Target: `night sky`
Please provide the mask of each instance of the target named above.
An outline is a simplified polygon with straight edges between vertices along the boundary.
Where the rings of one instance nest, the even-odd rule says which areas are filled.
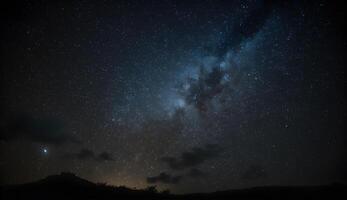
[[[215,1],[25,1],[3,7],[1,11],[2,31],[1,35],[2,73],[2,112],[0,146],[0,184],[15,184],[34,181],[66,170],[91,181],[140,188],[157,185],[159,190],[168,189],[175,193],[202,192],[268,185],[298,185],[327,184],[346,181],[346,144],[345,127],[346,107],[344,95],[346,52],[346,37],[342,30],[344,25],[345,13],[342,6],[329,1]]]

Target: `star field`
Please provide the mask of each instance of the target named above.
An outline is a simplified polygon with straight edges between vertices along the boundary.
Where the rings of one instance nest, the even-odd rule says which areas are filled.
[[[1,123],[0,158],[1,184],[23,183],[36,180],[52,174],[68,171],[92,181],[139,188],[155,185],[161,190],[168,189],[176,193],[203,192],[266,185],[307,185],[346,181],[345,165],[346,139],[344,132],[345,105],[344,92],[345,37],[342,31],[344,12],[340,6],[327,1],[298,2],[266,1],[251,1],[84,1],[64,2],[28,1],[9,6],[3,16],[2,51],[4,56],[2,73],[3,85],[3,119]]]

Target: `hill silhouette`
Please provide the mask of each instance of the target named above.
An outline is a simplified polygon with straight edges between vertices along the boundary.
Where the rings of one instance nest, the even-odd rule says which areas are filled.
[[[247,189],[221,191],[210,193],[202,193],[179,195],[171,194],[167,191],[162,192],[158,192],[155,187],[149,187],[145,189],[131,189],[123,186],[117,187],[104,184],[97,184],[81,178],[71,173],[64,172],[59,175],[55,175],[49,176],[44,179],[35,182],[17,185],[5,186],[1,186],[1,199],[200,199],[198,200],[205,199],[253,199],[332,199],[335,197],[339,199],[346,199],[347,195],[347,187],[343,184],[334,184],[322,186],[276,186],[258,187]]]

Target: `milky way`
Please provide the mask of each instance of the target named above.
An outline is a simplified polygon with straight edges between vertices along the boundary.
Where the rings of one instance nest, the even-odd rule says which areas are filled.
[[[4,53],[3,74],[4,96],[1,142],[1,184],[8,184],[32,181],[63,171],[69,171],[92,181],[140,188],[155,185],[160,189],[169,189],[177,193],[194,192],[203,192],[263,185],[291,185],[324,184],[346,180],[345,165],[345,138],[343,128],[345,113],[344,90],[344,50],[346,42],[341,25],[345,15],[338,5],[332,5],[325,1],[301,2],[235,1],[125,1],[63,2],[59,3],[28,1],[20,5],[10,5],[4,16],[4,30],[1,47]]]

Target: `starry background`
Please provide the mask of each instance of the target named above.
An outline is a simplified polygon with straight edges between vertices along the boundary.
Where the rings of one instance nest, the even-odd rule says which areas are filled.
[[[2,67],[2,110],[0,150],[1,184],[14,184],[32,181],[67,170],[91,181],[142,188],[153,185],[179,193],[210,191],[266,185],[310,185],[346,181],[346,142],[344,119],[346,115],[344,93],[344,76],[346,37],[342,31],[344,16],[343,6],[327,1],[249,1],[48,1],[28,1],[7,5],[1,9],[2,29],[1,37]]]

